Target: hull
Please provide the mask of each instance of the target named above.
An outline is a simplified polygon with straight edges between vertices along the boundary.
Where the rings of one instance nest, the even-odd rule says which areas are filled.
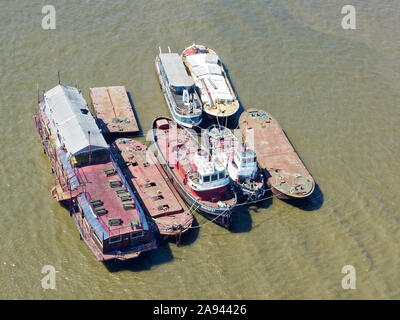
[[[157,161],[153,154],[147,149],[146,145],[132,139],[122,138],[115,141],[112,146],[112,150],[118,161],[126,178],[136,192],[145,210],[148,220],[154,231],[163,237],[169,237],[180,238],[180,236],[189,230],[193,222],[193,216],[168,179],[165,178],[165,173],[156,165]]]
[[[229,103],[225,103],[218,101],[221,100],[212,98],[213,93],[210,90],[205,82],[208,78],[197,77],[187,58],[188,56],[196,54],[200,48],[205,48],[205,52],[209,54],[216,55],[215,51],[200,45],[193,44],[192,46],[186,47],[182,53],[182,59],[189,73],[195,82],[196,86],[200,89],[203,102],[203,111],[209,118],[228,118],[236,114],[239,109],[240,105],[235,92],[222,62],[219,65],[221,75],[223,80],[218,88],[226,88],[234,100]],[[211,78],[210,85],[216,89],[217,87]],[[205,101],[209,101],[206,104]]]
[[[97,119],[97,124],[104,135],[119,134],[131,135],[139,132],[139,127],[131,104],[126,90],[124,86],[113,86],[111,87],[98,87],[89,89],[89,93],[94,111]]]
[[[50,160],[52,170],[56,178],[56,184],[51,190],[52,196],[62,203],[68,206],[82,238],[99,262],[114,259],[125,260],[135,258],[142,252],[158,248],[152,232],[149,228],[141,206],[125,179],[119,167],[115,161],[106,143],[101,141],[102,137],[101,133],[96,134],[97,127],[88,110],[84,109],[87,105],[76,88],[59,85],[46,93],[43,100],[38,102],[38,112],[34,116],[36,127],[44,150]],[[78,120],[67,132],[74,132],[76,140],[88,142],[83,147],[93,151],[72,152],[72,139],[65,140],[65,129],[57,127],[53,117],[61,120],[69,111],[70,115],[65,121],[70,121],[82,113],[89,115]],[[101,146],[93,150],[93,145],[85,139],[83,125],[94,135],[97,146]],[[124,189],[123,193],[116,192],[117,188]],[[68,141],[62,145],[60,141]]]
[[[177,113],[175,109],[171,100],[172,99],[173,99],[170,93],[167,85],[160,72],[159,64],[159,60],[160,59],[156,58],[155,63],[156,71],[160,84],[160,88],[162,91],[166,102],[170,112],[174,120],[182,126],[189,128],[192,128],[198,126],[202,121],[202,116],[201,114],[197,116],[183,116]]]
[[[209,219],[218,224],[226,228],[230,228],[232,220],[232,210],[236,202],[236,194],[233,199],[232,204],[226,207],[222,207],[212,206],[200,201],[192,194],[188,188],[183,185],[171,168],[168,164],[167,160],[164,155],[157,140],[156,130],[156,122],[160,119],[170,119],[162,117],[154,120],[152,128],[152,133],[153,144],[155,147],[159,164],[164,171],[167,175],[173,185],[179,193],[182,198],[190,205],[190,207],[199,212],[204,216]]]
[[[296,199],[307,198],[313,193],[315,186],[314,180],[308,171],[277,121],[268,113],[264,111],[255,109],[251,109],[242,113],[239,119],[239,124],[243,139],[248,145],[252,146],[256,153],[259,166],[263,169],[264,174],[273,193],[280,199]]]

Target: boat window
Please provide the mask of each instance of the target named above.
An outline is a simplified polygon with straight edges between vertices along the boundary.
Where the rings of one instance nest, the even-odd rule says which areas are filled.
[[[137,232],[129,234],[131,235],[131,239],[138,239],[143,237],[144,236],[144,232],[142,230],[141,232]]]
[[[109,239],[109,243],[112,244],[114,243],[121,242],[121,236],[115,236],[117,237],[113,237]]]
[[[210,182],[210,176],[203,176],[204,183],[205,182]]]
[[[218,174],[214,174],[211,176],[211,180],[214,181],[218,180]]]
[[[225,178],[225,172],[220,172],[219,175],[219,179],[221,179]]]
[[[182,99],[185,105],[188,105],[189,103],[189,94],[188,90],[184,89],[183,92],[183,94]]]

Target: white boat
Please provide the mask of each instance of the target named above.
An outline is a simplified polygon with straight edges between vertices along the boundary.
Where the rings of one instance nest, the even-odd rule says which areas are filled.
[[[203,105],[203,109],[205,113],[212,117],[221,117],[225,118],[233,115],[239,110],[239,102],[227,75],[227,73],[223,65],[215,51],[202,45],[193,44],[184,50],[182,54],[182,59],[190,75],[193,79],[200,91],[200,95]]]
[[[266,189],[263,176],[257,165],[257,161],[255,152],[244,144],[240,143],[237,137],[233,134],[231,130],[225,127],[217,125],[211,125],[206,131],[203,137],[205,144],[208,148],[212,158],[220,161],[226,169],[228,174],[232,181],[236,192],[239,198],[244,201],[258,201],[263,199],[266,193]]]
[[[197,126],[202,122],[202,104],[192,78],[188,74],[180,56],[176,53],[161,53],[161,49],[159,54],[156,59],[155,63],[157,74],[159,78],[161,88],[168,106],[173,117],[176,122],[185,127],[190,128]]]

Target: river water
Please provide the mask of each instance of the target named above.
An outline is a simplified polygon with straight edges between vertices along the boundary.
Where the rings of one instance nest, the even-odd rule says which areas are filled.
[[[195,1],[71,1],[20,1],[3,0],[0,13],[0,82],[1,212],[0,235],[0,299],[373,299],[400,299],[400,219],[399,215],[400,109],[400,2],[396,0],[308,1],[283,0]],[[89,103],[89,87],[124,84],[131,94],[142,128],[146,130],[157,115],[169,115],[155,73],[154,60],[159,47],[179,52],[195,41],[213,48],[225,64],[244,108],[259,107],[276,116],[319,186],[310,199],[296,205],[276,199],[242,209],[236,214],[232,232],[211,223],[190,233],[179,248],[173,243],[160,243],[157,251],[146,253],[133,262],[104,264],[97,261],[79,235],[72,218],[50,195],[49,189],[54,181],[48,160],[43,153],[32,117],[37,101],[37,83],[43,91],[57,85],[57,70],[63,84],[79,86]],[[356,30],[343,30],[341,8],[349,2],[356,7]],[[42,10],[45,4],[53,4],[56,10],[56,30],[42,30]],[[42,267],[51,264],[56,270],[56,290],[44,290],[41,285]],[[342,267],[353,265],[356,272],[356,290],[342,289]],[[198,225],[208,221],[196,213]]]

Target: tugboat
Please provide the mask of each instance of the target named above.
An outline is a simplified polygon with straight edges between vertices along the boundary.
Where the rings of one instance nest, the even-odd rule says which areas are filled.
[[[112,145],[112,149],[121,166],[125,176],[139,196],[139,198],[142,202],[149,219],[149,223],[158,234],[165,238],[175,238],[178,243],[182,235],[189,230],[193,222],[193,216],[189,211],[187,207],[163,172],[157,165],[157,160],[152,152],[147,149],[147,146],[131,138],[119,138]]]
[[[239,102],[230,82],[226,71],[223,65],[215,51],[202,45],[193,44],[185,49],[182,54],[182,59],[186,67],[194,81],[196,86],[200,89],[200,95],[203,105],[203,109],[211,118],[216,117],[221,117],[225,119],[235,114],[239,108]]]
[[[152,232],[149,227],[140,203],[126,181],[94,119],[89,111],[88,106],[81,93],[78,89],[60,84],[45,93],[42,100],[38,100],[38,112],[34,116],[35,124],[45,152],[50,158],[52,170],[56,177],[56,184],[51,190],[52,196],[62,203],[68,206],[82,238],[99,261],[114,259],[124,260],[138,257],[141,252],[157,249],[156,241]]]
[[[197,126],[202,122],[202,104],[193,81],[187,72],[180,56],[176,53],[162,53],[160,48],[160,52],[155,61],[156,70],[160,83],[160,87],[162,90],[171,114],[176,122],[183,126],[190,128]]]
[[[313,193],[315,186],[314,180],[308,171],[277,121],[268,113],[262,110],[254,109],[250,109],[242,113],[239,119],[239,123],[243,138],[247,145],[253,146],[256,153],[259,165],[264,171],[270,185],[272,191],[279,199],[294,199],[305,198],[309,196]]]
[[[153,141],[157,154],[158,159],[171,181],[184,199],[195,209],[211,220],[227,228],[231,226],[231,218],[232,210],[237,201],[236,195],[231,189],[230,180],[223,165],[217,160],[211,158],[209,153],[188,130],[171,119],[164,117],[159,117],[154,120],[152,127]]]
[[[211,125],[205,132],[203,139],[212,156],[221,161],[228,173],[233,183],[236,193],[241,200],[247,202],[254,202],[262,200],[265,196],[266,190],[263,176],[258,168],[256,156],[255,152],[244,144],[239,142],[238,138],[233,134],[231,130],[225,127],[217,125]]]

